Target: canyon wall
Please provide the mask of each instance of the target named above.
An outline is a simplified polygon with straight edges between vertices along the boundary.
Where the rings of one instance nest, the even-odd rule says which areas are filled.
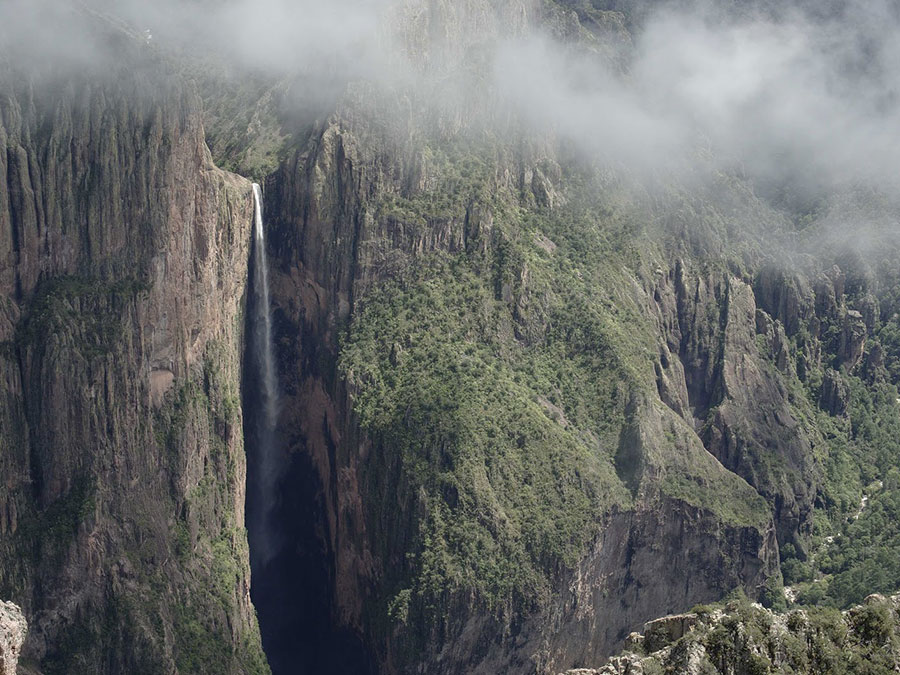
[[[863,512],[862,491],[889,475],[894,459],[900,325],[895,207],[867,255],[831,237],[848,224],[872,220],[870,195],[837,194],[806,215],[764,196],[744,177],[716,171],[700,180],[630,175],[494,109],[483,53],[536,23],[601,60],[629,41],[627,15],[582,4],[469,1],[394,4],[384,28],[408,58],[409,80],[353,80],[324,102],[302,76],[246,88],[210,77],[184,54],[164,55],[142,37],[89,17],[121,61],[101,71],[0,67],[0,595],[22,607],[29,624],[21,665],[44,673],[255,672],[306,672],[548,673],[601,663],[649,619],[735,594],[783,604],[783,583],[798,580],[814,595],[821,570],[857,574],[852,550],[837,563],[827,549]],[[244,443],[244,415],[255,403],[243,350],[253,202],[250,180],[215,168],[206,133],[220,165],[262,175],[279,399],[274,447],[284,452],[283,473],[268,498],[277,551],[254,571],[252,597],[244,511],[247,464],[258,450]],[[833,600],[846,604],[858,587]]]
[[[244,300],[253,210],[250,181],[216,169],[205,143],[199,98],[144,42],[107,25],[99,30],[121,58],[111,70],[76,72],[63,67],[28,73],[6,64],[0,73],[0,377],[0,594],[21,605],[31,625],[21,659],[45,673],[200,672],[267,672],[249,593],[249,570],[244,517],[245,466],[240,389]]]

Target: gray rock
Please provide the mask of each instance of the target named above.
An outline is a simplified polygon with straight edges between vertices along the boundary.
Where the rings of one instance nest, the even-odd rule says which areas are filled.
[[[843,416],[846,412],[849,400],[850,391],[847,385],[841,375],[836,371],[829,369],[825,374],[820,395],[819,404],[822,409],[834,416]]]
[[[650,654],[680,639],[696,625],[698,619],[697,614],[687,614],[671,615],[654,620],[645,624],[644,629],[644,648]]]
[[[851,370],[861,362],[866,345],[867,329],[866,324],[861,313],[855,310],[848,310],[845,316],[839,354],[842,364]]]
[[[13,603],[0,601],[0,675],[16,675],[17,666],[21,650],[28,628],[26,619],[21,609]]]

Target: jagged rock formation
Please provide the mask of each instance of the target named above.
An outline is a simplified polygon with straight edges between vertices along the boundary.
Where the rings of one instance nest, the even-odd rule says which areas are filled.
[[[0,675],[16,675],[20,652],[28,629],[27,622],[20,608],[11,603],[0,601]]]
[[[611,659],[600,668],[582,668],[566,671],[565,675],[646,675],[668,672],[690,675],[749,675],[755,673],[814,673],[820,675],[857,672],[886,674],[896,672],[900,664],[900,596],[872,595],[861,605],[841,614],[835,610],[799,609],[786,613],[776,613],[757,605],[736,601],[720,607],[702,607],[689,614],[662,618],[644,624],[644,634],[630,637],[630,650]]]
[[[0,69],[0,365],[0,593],[22,606],[30,625],[22,659],[45,673],[200,672],[266,672],[249,593],[249,572],[243,512],[245,470],[239,390],[244,301],[252,210],[250,182],[215,168],[205,143],[199,99],[143,42],[91,18],[91,26],[116,43],[117,65],[113,70],[27,74],[5,64]]]

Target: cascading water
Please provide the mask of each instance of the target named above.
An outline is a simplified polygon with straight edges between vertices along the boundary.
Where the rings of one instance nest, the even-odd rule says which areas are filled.
[[[255,292],[257,296],[257,316],[253,319],[258,333],[261,364],[262,404],[266,424],[273,431],[277,416],[277,381],[275,371],[272,338],[272,325],[268,279],[268,267],[266,258],[261,191],[259,184],[254,183],[252,187],[255,201],[255,233],[254,256]]]
[[[246,513],[251,567],[251,597],[257,612],[263,645],[273,675],[301,675],[337,672],[368,674],[375,672],[357,633],[336,623],[332,593],[334,558],[328,543],[328,526],[322,502],[323,487],[319,476],[303,446],[304,439],[291,431],[296,421],[281,412],[273,334],[288,338],[298,332],[288,323],[279,323],[271,308],[261,188],[254,183],[255,213],[243,389],[245,432],[248,464]],[[289,352],[278,361],[282,367],[294,369]]]
[[[256,429],[252,439],[255,444],[252,481],[250,487],[255,507],[250,515],[248,529],[254,568],[264,566],[275,553],[276,545],[274,530],[270,521],[273,509],[280,464],[275,435],[278,412],[278,390],[272,334],[272,321],[263,215],[262,193],[259,184],[252,184],[255,207],[252,300],[249,308],[251,313],[251,352],[250,359],[255,371],[257,402]]]

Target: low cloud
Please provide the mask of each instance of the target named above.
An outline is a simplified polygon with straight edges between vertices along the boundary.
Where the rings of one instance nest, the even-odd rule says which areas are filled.
[[[423,63],[443,77],[457,64],[435,64],[436,55],[450,54],[466,67],[483,68],[482,85],[449,90],[454,97],[490,97],[495,119],[516,119],[537,134],[553,134],[574,144],[590,157],[637,171],[680,170],[687,166],[741,172],[773,182],[788,181],[813,189],[860,183],[893,190],[900,188],[900,22],[895,4],[885,0],[815,3],[814,11],[783,4],[773,10],[722,9],[723,5],[663,3],[643,14],[631,37],[607,49],[591,51],[554,38],[535,20],[504,30],[516,16],[535,16],[536,9],[516,0],[467,0],[451,7],[417,0],[166,0],[150,3],[133,0],[7,0],[0,8],[0,35],[7,60],[53,60],[102,66],[115,61],[115,53],[70,22],[72,6],[125,21],[141,39],[182,49],[214,50],[223,60],[279,78],[298,72],[326,70],[337,80],[358,78],[395,83],[410,72],[422,73]],[[470,39],[477,56],[427,48],[429,42],[453,43]],[[397,18],[408,25],[400,29],[422,33],[418,47],[397,36]],[[439,107],[441,87],[431,82],[426,91]],[[471,36],[489,24],[493,33],[481,42]]]
[[[538,127],[547,127],[598,157],[634,168],[679,168],[707,150],[716,159],[715,166],[774,179],[794,180],[809,185],[868,183],[896,190],[900,158],[900,32],[897,18],[889,4],[877,2],[847,5],[847,10],[816,18],[797,10],[776,15],[730,17],[708,7],[659,11],[649,16],[625,56],[625,73],[611,60],[594,57],[538,35],[504,44],[497,56],[495,73],[500,93]]]

